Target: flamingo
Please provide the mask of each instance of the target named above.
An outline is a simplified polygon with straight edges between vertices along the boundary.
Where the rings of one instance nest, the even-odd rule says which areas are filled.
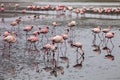
[[[79,8],[75,8],[77,9],[74,9],[75,14],[76,13],[78,19],[79,15],[78,14],[80,13],[80,9]]]
[[[16,11],[20,5],[18,4],[13,5],[15,6],[15,10],[14,8],[15,12],[15,16],[16,14],[17,16]]]
[[[94,39],[93,42],[94,44],[96,40],[96,36],[97,34],[100,40],[101,40],[99,33],[101,32],[101,26],[97,26],[99,27],[94,28],[91,30],[93,35],[94,35]]]
[[[107,34],[106,32],[105,38],[107,38],[107,42],[106,44],[107,46],[109,39],[111,43],[114,47],[114,45],[111,39],[114,38],[114,34],[116,34],[112,32],[108,32]]]
[[[70,27],[70,32],[71,32],[70,37],[70,41],[71,43],[73,38],[74,40],[74,31],[73,26],[74,28],[77,24],[76,21],[72,21],[68,23],[68,27]]]
[[[69,66],[69,60],[67,56],[66,58],[67,48],[67,40],[69,37],[68,32],[69,34],[69,29],[67,29],[67,33],[63,34],[62,33],[63,40],[64,38],[65,50],[64,55],[63,55],[59,58],[61,59],[66,62],[67,62],[67,69]]]
[[[40,32],[42,35],[41,43],[43,40],[43,36],[45,36],[47,40],[48,43],[48,39],[46,35],[49,31],[49,27],[48,26],[45,28],[40,30]]]
[[[3,7],[4,7],[6,6],[2,3],[0,6]]]
[[[56,26],[58,26],[58,21],[57,23],[56,21],[52,23],[53,26],[52,31],[52,35],[55,34],[56,34]]]
[[[46,70],[47,72],[52,70],[52,67],[46,66],[48,63],[46,65],[45,60],[45,53],[47,56],[47,63],[49,60],[48,54],[49,56],[51,51],[52,51],[53,57],[53,59],[51,61],[52,65],[55,65],[56,64],[56,60],[54,59],[55,57],[55,53],[54,52],[56,51],[57,47],[53,44],[47,44],[42,48],[45,49],[44,59],[44,63],[46,67],[44,68],[45,72]]]
[[[61,52],[62,55],[61,45],[59,45],[59,43],[63,43],[64,42],[63,36],[60,35],[57,35],[51,38],[51,42],[52,42],[52,44],[54,44],[57,43],[57,48],[58,48],[58,56],[57,56],[57,63],[59,59],[59,54]],[[61,51],[59,52],[59,51]]]
[[[107,33],[111,30],[111,26],[107,26],[109,27],[102,30],[102,32],[106,34]]]
[[[74,68],[77,64],[78,67],[78,64],[82,64],[77,61],[80,59],[81,59],[81,56],[84,60],[84,52],[83,47],[81,42],[77,42],[75,43],[71,43],[72,48],[73,47],[74,47],[78,48],[76,50],[76,63],[78,63],[74,66],[73,66]],[[78,58],[78,52],[80,54],[80,58]],[[81,53],[79,50],[80,47]]]
[[[18,24],[18,21],[14,21],[10,24],[13,28],[14,26],[14,31],[15,29],[15,28]],[[11,28],[11,30],[12,30],[12,29]]]
[[[5,31],[3,37],[4,35],[4,38],[10,35],[11,35],[9,31]],[[4,46],[3,51],[5,48],[6,46],[4,41]],[[3,52],[2,56],[4,56],[4,50]]]
[[[67,7],[70,12],[69,16],[72,16],[72,12],[73,8],[72,6],[67,6]]]
[[[39,26],[38,30],[34,31],[33,34],[35,35],[40,33],[41,28]]]
[[[27,11],[28,10],[24,9],[23,8],[22,13],[26,13]]]
[[[8,44],[9,42],[9,55],[8,55],[10,59],[10,49],[11,43],[15,43],[17,39],[16,40],[15,34],[17,33],[13,32],[12,33],[12,34],[5,37],[4,38],[4,42],[5,40]]]
[[[4,33],[4,37],[6,37],[11,34],[10,33],[9,31],[5,31]]]
[[[35,51],[36,50],[38,50],[35,43],[39,41],[39,39],[38,34],[34,34],[36,35],[31,36],[27,39],[31,44],[29,45],[34,44]]]
[[[110,32],[111,30],[111,26],[108,26],[108,28],[102,29],[103,34],[102,34],[104,38],[103,37],[103,41],[105,41],[105,37],[106,33]]]
[[[31,25],[26,27],[25,26],[24,31],[26,31],[26,41],[27,39],[28,32],[32,30],[33,29],[33,25]]]
[[[1,7],[0,11],[3,12],[5,11],[5,8],[3,7]]]

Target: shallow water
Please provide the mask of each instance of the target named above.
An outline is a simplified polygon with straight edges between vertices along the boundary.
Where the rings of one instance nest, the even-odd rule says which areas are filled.
[[[83,18],[79,17],[78,19],[74,13],[72,17],[62,15],[62,16],[51,15],[45,16],[47,15],[38,15],[41,17],[38,19],[34,19],[33,16],[35,15],[18,14],[17,15],[13,15],[8,17],[5,17],[5,23],[0,22],[0,35],[1,33],[0,40],[0,80],[50,80],[64,80],[62,79],[69,80],[79,80],[77,79],[86,80],[113,80],[120,80],[120,75],[119,77],[120,71],[120,46],[119,48],[120,42],[119,43],[120,37],[120,33],[119,28],[120,30],[120,25],[119,21],[120,21],[119,17],[115,16],[119,19],[112,19],[90,18]],[[74,41],[76,42],[80,42],[83,44],[83,48],[85,52],[85,56],[84,54],[85,60],[83,61],[82,68],[80,69],[76,69],[72,66],[74,66],[76,62],[76,56],[75,52],[76,48],[71,47],[69,43],[67,43],[67,56],[69,59],[69,64],[70,64],[69,68],[66,68],[66,63],[62,61],[59,58],[58,64],[59,66],[63,66],[64,68],[64,73],[63,75],[59,73],[57,77],[53,76],[51,76],[49,72],[45,72],[42,68],[44,68],[43,55],[44,54],[41,50],[42,46],[40,45],[45,44],[46,40],[42,41],[43,42],[37,45],[37,47],[40,52],[33,51],[29,52],[26,48],[26,33],[23,30],[25,26],[32,25],[34,26],[33,30],[28,33],[31,35],[33,31],[37,30],[38,26],[38,24],[41,28],[45,28],[47,24],[49,26],[50,30],[49,34],[47,34],[48,40],[48,44],[50,41],[50,37],[54,35],[51,34],[52,26],[52,22],[56,20],[59,24],[56,29],[56,35],[60,35],[66,33],[67,26],[68,22],[73,21],[71,20],[75,20],[77,22],[77,26],[74,27]],[[96,52],[92,50],[97,49],[91,45],[93,45],[94,36],[92,34],[91,29],[98,26],[100,26],[103,28],[107,28],[107,26],[112,26],[111,31],[115,33],[115,37],[111,40],[113,41],[113,46],[109,41],[107,46],[110,50],[112,55],[114,56],[114,60],[110,60],[104,56],[110,53],[107,53],[107,50],[103,50],[103,47],[105,47],[105,43],[98,38],[98,35],[94,44],[98,45],[100,52]],[[3,43],[3,35],[4,31],[8,30],[10,31],[14,31],[13,27],[10,25],[12,21],[14,21],[18,16],[22,16],[22,20],[19,25],[15,27],[15,32],[17,32],[17,43],[13,44],[10,51],[11,51],[11,55],[10,62],[7,57],[2,57],[3,52],[7,55],[9,50],[8,48],[8,44],[6,44],[6,48],[3,50],[2,48],[4,47]],[[39,68],[40,72],[39,73],[35,71],[34,64],[38,63]],[[101,38],[103,38],[102,35],[102,31],[100,34]],[[43,38],[42,37],[40,33],[39,39]],[[99,17],[99,15],[93,15],[95,18],[95,16]],[[64,50],[64,44],[61,49]],[[29,49],[30,47],[31,46],[27,46]],[[110,17],[110,14],[109,16],[106,17]],[[30,16],[30,18],[27,17]],[[57,51],[56,54],[58,54]]]

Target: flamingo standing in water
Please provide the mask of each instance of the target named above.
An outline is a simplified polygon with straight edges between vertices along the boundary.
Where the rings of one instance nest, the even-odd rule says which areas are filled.
[[[48,55],[52,55],[51,54],[52,51],[53,59],[52,58],[51,63],[54,67],[56,65],[55,52],[57,48],[54,44],[47,44],[42,48],[45,49],[44,58],[44,62],[45,66],[44,70],[48,72],[48,71],[52,71],[52,67],[50,67],[47,65],[48,63],[46,64],[45,57],[46,54],[47,56],[47,63],[48,62],[49,62],[49,56]]]
[[[44,43],[42,42],[44,37],[43,37],[44,35],[47,40],[48,43],[48,39],[46,35],[49,31],[49,27],[48,26],[45,28],[40,30],[40,32],[42,35],[41,41],[40,42]],[[43,46],[43,45],[42,44],[42,46]]]
[[[99,26],[97,27],[92,29],[92,33],[94,36],[93,44],[95,44],[96,39],[96,35],[98,35],[99,39],[101,40],[99,33],[101,32],[101,26]]]
[[[21,5],[18,4],[13,5],[15,6],[14,11],[15,9],[15,16],[16,14],[17,16],[16,11],[19,7]]]
[[[40,33],[33,35],[35,36],[30,36],[27,40],[32,43],[29,45],[31,46],[33,42],[34,45],[35,50],[38,50],[36,46],[36,42],[40,40],[39,39],[38,34]],[[31,49],[31,48],[30,47],[30,49]]]
[[[102,34],[104,38],[103,37],[103,41],[105,41],[105,37],[106,33],[110,32],[111,28],[111,26],[108,26],[108,28],[102,29],[103,34]]]
[[[62,55],[61,45],[59,45],[59,42],[60,44],[64,42],[63,36],[57,35],[51,38],[52,44],[54,44],[57,43],[57,48],[58,48],[58,56],[57,56],[57,63],[59,61],[59,54],[60,54],[60,52],[61,52]],[[59,52],[59,51],[61,51]]]
[[[111,39],[114,38],[114,34],[116,34],[112,32],[108,32],[107,34],[106,32],[105,38],[107,38],[106,46],[107,46],[109,39],[111,43],[114,47],[114,45]]]
[[[82,58],[81,57],[82,57],[84,61],[84,52],[83,48],[82,43],[78,42],[74,43],[71,43],[72,48],[73,47],[74,47],[78,48],[76,50],[76,65],[72,66],[74,67],[78,66],[76,67],[81,66],[82,62],[80,63],[77,61]],[[78,54],[79,52],[80,56],[80,59],[79,57],[78,59]],[[79,51],[79,47],[81,51],[80,53]]]
[[[40,33],[41,28],[39,26],[38,30],[34,31],[33,34],[35,35],[39,33]]]
[[[15,28],[13,29],[14,31],[16,26],[17,26],[19,22],[17,21],[13,21],[11,24],[12,28],[11,27],[11,32],[13,27]]]
[[[76,21],[70,21],[72,22],[68,23],[68,27],[70,27],[70,33],[71,31],[70,38],[70,42],[74,41],[74,31],[73,26],[74,28],[77,24]]]
[[[16,32],[12,32],[12,34],[5,37],[4,40],[5,41],[8,43],[9,43],[9,55],[8,55],[10,59],[10,51],[11,43],[15,43],[17,39],[16,40],[15,33]]]
[[[69,16],[72,16],[72,12],[73,8],[72,6],[67,6],[67,8],[70,12]]]
[[[25,26],[24,31],[26,31],[26,41],[27,39],[28,32],[32,30],[33,29],[33,25],[31,25],[26,27]]]
[[[9,31],[5,31],[3,37],[4,35],[4,38],[10,35],[10,32]],[[4,42],[3,52],[2,56],[4,56],[4,50],[6,46],[5,41]]]
[[[67,56],[66,58],[67,48],[67,39],[69,38],[69,34],[67,34],[69,33],[69,29],[67,29],[67,33],[64,34],[62,34],[62,38],[63,36],[65,47],[64,45],[65,49],[64,54],[59,58],[61,59],[66,62],[67,62],[67,69],[69,66],[69,60]]]
[[[56,33],[56,26],[58,26],[58,21],[57,23],[56,21],[52,23],[53,26],[52,33],[53,37]],[[54,34],[54,35],[53,36],[53,34]]]
[[[78,19],[80,11],[80,10],[81,9],[77,8],[75,9],[74,10],[75,14],[76,13]]]

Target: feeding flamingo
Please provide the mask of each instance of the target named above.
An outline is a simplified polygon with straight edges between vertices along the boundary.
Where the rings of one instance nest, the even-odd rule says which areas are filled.
[[[82,56],[82,59],[84,59],[84,50],[83,50],[83,47],[81,42],[71,43],[71,45],[72,47],[76,47],[77,48],[75,52],[76,52],[76,65],[73,66],[74,67],[79,65],[80,66],[82,64],[82,62],[81,63],[78,62],[80,58],[81,59]],[[80,54],[80,57],[78,56],[78,52]],[[79,48],[80,48],[81,52],[79,51]],[[78,57],[79,57],[79,58]]]

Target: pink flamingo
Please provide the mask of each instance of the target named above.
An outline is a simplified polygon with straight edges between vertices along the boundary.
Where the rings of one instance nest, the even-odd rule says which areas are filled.
[[[4,38],[10,35],[10,32],[9,31],[5,31],[3,37],[4,35]],[[3,50],[5,49],[6,45],[4,41],[4,46]],[[2,56],[4,56],[4,51],[3,52]]]
[[[27,39],[28,32],[32,30],[33,29],[33,25],[31,25],[26,27],[25,26],[24,31],[26,31],[26,41]]]
[[[11,34],[10,33],[9,31],[5,31],[4,33],[4,37],[6,37]]]
[[[2,2],[1,7],[5,7],[5,6]]]
[[[13,26],[15,31],[15,27],[18,25],[18,21],[13,21],[11,24],[12,28]],[[12,29],[11,30],[12,32]]]
[[[17,39],[16,40],[15,34],[17,33],[13,32],[12,31],[12,35],[9,35],[4,38],[4,42],[5,40],[8,44],[9,42],[9,55],[8,55],[10,59],[10,49],[11,43],[15,43]]]
[[[49,63],[49,59],[48,55],[50,55],[50,53],[52,50],[53,58],[51,61],[51,62],[54,67],[56,63],[55,56],[55,52],[57,48],[55,45],[51,44],[47,44],[42,48],[45,49],[44,59],[44,63],[46,67],[44,68],[45,72],[46,70],[47,72],[52,70],[52,67],[47,66],[48,63],[46,65],[45,56],[46,54],[47,56],[47,63],[48,61]]]
[[[15,9],[15,15],[17,15],[16,12],[17,9],[19,8],[20,4],[16,4],[14,5],[15,7],[14,11]]]
[[[64,41],[63,36],[57,35],[53,37],[52,36],[51,40],[53,44],[56,43],[63,43]],[[57,63],[59,60],[59,50],[62,54],[61,45],[58,44],[57,46],[58,50]]]
[[[67,6],[67,8],[70,12],[69,16],[72,16],[72,12],[73,8],[72,6]]]
[[[70,42],[74,41],[74,29],[73,28],[77,25],[76,21],[72,21],[68,23],[68,27],[70,27],[70,33],[71,31],[70,38]]]
[[[56,26],[58,26],[58,21],[57,23],[56,21],[52,23],[53,26],[52,31],[52,35],[55,34],[56,34]]]
[[[81,9],[77,8],[75,9],[74,10],[75,14],[76,13],[78,19],[80,11],[80,10]]]
[[[108,28],[102,29],[103,34],[102,34],[104,38],[103,37],[103,41],[104,41],[106,33],[110,32],[111,30],[111,26],[108,26]]]
[[[67,62],[67,69],[69,66],[69,60],[67,56],[66,58],[67,48],[67,40],[69,37],[68,32],[69,34],[69,29],[67,29],[67,33],[63,34],[62,33],[63,40],[64,38],[65,50],[64,55],[62,54],[63,55],[59,58],[61,59],[66,62]]]
[[[39,40],[38,34],[34,34],[36,35],[30,36],[27,40],[31,43],[30,46],[31,46],[33,42],[35,50],[38,50],[36,46],[36,42],[40,41]]]
[[[78,48],[76,50],[76,62],[77,64],[75,65],[81,64],[77,61],[82,58],[81,57],[83,58],[84,58],[84,52],[83,48],[82,43],[78,42],[74,43],[71,43],[72,48],[73,47],[74,47]],[[78,52],[80,55],[81,56],[79,59],[78,56]],[[79,50],[80,47],[81,53]],[[73,67],[74,67],[74,66],[73,65]]]
[[[49,31],[49,27],[48,26],[45,28],[40,30],[41,35],[42,33],[42,38],[40,42],[44,41],[43,40],[43,34],[46,38],[48,43],[48,39],[46,35]]]
[[[39,33],[40,33],[41,28],[39,26],[38,30],[34,31],[33,34],[35,35]]]
[[[24,14],[28,11],[25,9],[23,9],[22,12]]]
[[[107,33],[111,30],[111,26],[107,26],[109,27],[102,30],[102,32],[106,34]]]
[[[93,44],[94,44],[96,40],[96,36],[97,34],[100,40],[101,40],[99,33],[101,32],[101,26],[99,26],[97,27],[92,29],[92,33],[94,36]]]
[[[107,38],[108,39],[106,44],[107,46],[109,39],[111,43],[114,47],[114,45],[111,39],[114,38],[114,34],[116,34],[112,32],[108,32],[107,34],[106,32],[105,38]]]
[[[109,15],[112,11],[112,8],[108,8],[104,11]]]

